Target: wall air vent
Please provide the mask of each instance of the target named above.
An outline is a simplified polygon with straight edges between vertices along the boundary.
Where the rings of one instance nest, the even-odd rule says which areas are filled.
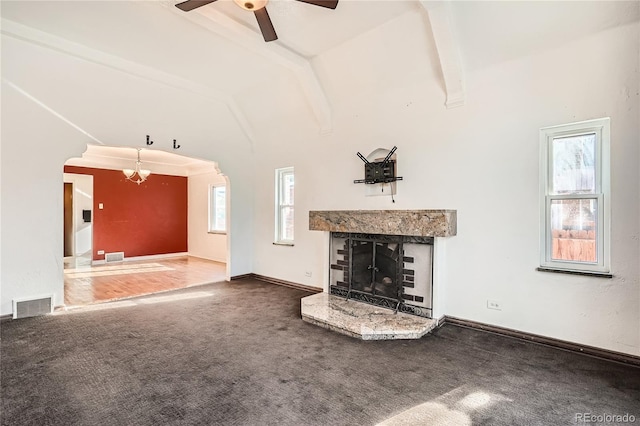
[[[124,259],[124,252],[114,252],[112,253],[106,253],[105,255],[105,259],[106,263],[117,262],[123,261]]]
[[[26,318],[48,314],[53,312],[53,295],[36,298],[22,299],[13,299],[13,319]]]

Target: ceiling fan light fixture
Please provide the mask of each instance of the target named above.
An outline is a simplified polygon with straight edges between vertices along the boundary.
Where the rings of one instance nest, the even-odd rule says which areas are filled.
[[[265,7],[268,1],[269,0],[234,0],[235,3],[240,7],[246,10],[253,11],[261,9]]]

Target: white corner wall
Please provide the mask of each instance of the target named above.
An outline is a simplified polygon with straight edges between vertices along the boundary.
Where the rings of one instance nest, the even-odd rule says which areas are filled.
[[[313,120],[295,113],[308,107],[301,97],[278,98],[278,93],[290,93],[288,81],[274,82],[269,93],[245,101],[243,108],[263,112],[255,128],[264,141],[256,149],[255,189],[255,273],[323,288],[326,284],[326,242],[321,232],[308,231],[308,210],[341,209],[416,209],[445,208],[458,210],[458,236],[446,239],[444,270],[438,271],[445,281],[437,297],[438,313],[634,355],[640,355],[640,203],[639,148],[640,118],[639,27],[637,22],[605,31],[541,52],[477,70],[466,76],[467,104],[459,108],[445,110],[442,83],[433,66],[411,56],[414,41],[403,42],[385,38],[392,25],[411,25],[411,17],[404,17],[315,58],[314,62],[333,105],[334,132],[321,137]],[[611,116],[612,224],[612,279],[538,272],[539,252],[539,129],[546,126]],[[398,185],[394,204],[389,197],[366,197],[364,187],[352,181],[362,177],[362,163],[355,154],[398,145],[398,175],[405,177]],[[296,173],[295,247],[273,246],[274,208],[274,169],[294,165]],[[487,299],[500,301],[503,311],[487,310]],[[265,99],[280,99],[277,111]],[[385,39],[372,51],[369,47],[373,41]],[[272,124],[287,121],[286,130]],[[378,58],[392,58],[381,66]]]
[[[226,185],[226,181],[224,176],[212,170],[212,172],[196,174],[188,176],[188,249],[189,255],[224,263],[227,263],[227,234],[211,233],[208,232],[209,198],[209,190],[211,185]],[[230,196],[229,191],[226,195]]]
[[[0,170],[2,177],[2,221],[0,230],[2,250],[0,285],[0,315],[10,314],[12,310],[12,300],[18,298],[32,298],[54,294],[54,305],[63,305],[63,166],[67,153],[76,149],[81,153],[85,137],[41,108],[33,108],[33,103],[3,83],[2,88],[2,162]],[[65,141],[65,147],[61,148],[51,143],[52,139]],[[38,125],[23,125],[37,121]]]

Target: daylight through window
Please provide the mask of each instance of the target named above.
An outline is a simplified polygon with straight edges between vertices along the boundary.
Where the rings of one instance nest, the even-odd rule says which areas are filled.
[[[276,210],[275,214],[276,218],[276,234],[275,238],[277,243],[286,244],[292,244],[294,239],[294,171],[293,167],[276,169]]]
[[[209,232],[226,232],[226,186],[211,186],[210,189],[209,222]]]
[[[541,129],[541,205],[544,210],[541,215],[541,266],[546,267],[570,270],[602,272],[609,272],[608,252],[609,190],[609,118]]]

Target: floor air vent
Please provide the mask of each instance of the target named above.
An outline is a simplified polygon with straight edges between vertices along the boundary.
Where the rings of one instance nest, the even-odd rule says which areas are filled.
[[[48,314],[53,312],[53,296],[48,296],[44,297],[31,299],[13,299],[13,319],[26,318]]]
[[[111,253],[106,253],[105,255],[105,259],[106,263],[123,261],[124,259],[124,252],[115,252]]]

